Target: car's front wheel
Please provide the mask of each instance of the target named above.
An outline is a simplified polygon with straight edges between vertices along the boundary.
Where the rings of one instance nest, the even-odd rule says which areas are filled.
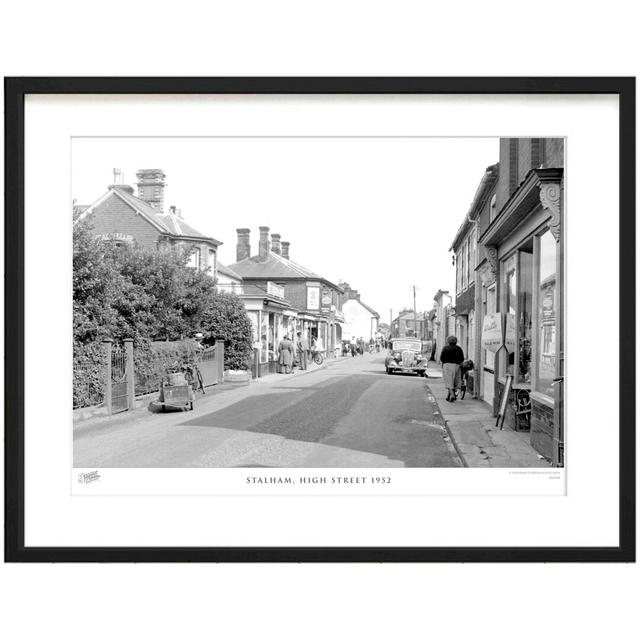
[[[388,366],[386,369],[386,372],[389,376],[392,372],[392,371]]]

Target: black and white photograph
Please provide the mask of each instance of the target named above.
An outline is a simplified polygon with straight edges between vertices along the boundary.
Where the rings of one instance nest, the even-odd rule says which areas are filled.
[[[260,470],[259,476],[246,473],[247,483],[327,482],[327,476],[313,476],[313,468],[349,470],[341,482],[387,482],[386,468],[559,468],[565,465],[564,369],[564,263],[565,139],[523,136],[517,137],[324,136],[206,137],[75,137],[71,144],[73,263],[73,465],[75,469],[146,468],[240,468]],[[309,469],[306,475],[264,475],[272,469]],[[88,472],[77,476],[84,486],[97,479]]]

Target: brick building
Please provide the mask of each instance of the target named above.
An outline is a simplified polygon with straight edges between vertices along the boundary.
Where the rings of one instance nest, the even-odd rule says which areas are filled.
[[[390,337],[395,338],[402,338],[417,337],[424,341],[429,340],[430,327],[429,318],[429,312],[414,311],[413,309],[404,308],[391,322]]]
[[[332,356],[341,340],[344,317],[342,311],[342,288],[290,259],[290,242],[281,242],[281,234],[269,234],[269,227],[261,226],[257,255],[251,255],[250,230],[246,228],[237,229],[237,261],[229,266],[243,281],[243,299],[254,327],[254,341],[259,350],[260,371],[275,370],[278,343],[285,334],[294,335],[300,330],[309,340],[315,338],[320,349],[326,350],[328,356]]]
[[[96,235],[111,239],[118,243],[136,242],[142,247],[149,249],[180,249],[188,252],[191,266],[204,270],[208,269],[213,278],[217,277],[217,251],[221,242],[196,230],[185,221],[180,210],[174,206],[169,207],[169,211],[164,212],[164,201],[165,173],[158,169],[144,169],[137,172],[138,182],[138,196],[134,195],[134,187],[118,183],[120,175],[119,170],[114,170],[114,182],[100,198],[88,207],[74,206],[75,221],[89,219]]]
[[[542,454],[560,466],[564,458],[563,385],[553,383],[564,375],[564,337],[563,318],[564,278],[563,268],[564,198],[564,140],[548,138],[502,138],[500,142],[499,170],[494,193],[480,212],[477,223],[478,249],[476,308],[476,318],[495,312],[504,324],[504,345],[494,356],[488,357],[482,363],[485,371],[492,367],[494,374],[482,378],[480,386],[484,400],[492,402],[495,411],[508,375],[512,377],[514,390],[527,392],[532,403],[530,443]],[[515,429],[519,423],[510,407],[505,423]]]

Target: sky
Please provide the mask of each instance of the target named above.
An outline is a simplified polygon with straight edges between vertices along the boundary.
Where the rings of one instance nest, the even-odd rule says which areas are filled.
[[[72,197],[80,204],[91,204],[103,194],[113,181],[113,168],[121,169],[124,183],[135,186],[137,169],[160,168],[166,173],[165,210],[172,204],[181,209],[184,219],[196,229],[223,242],[218,254],[219,261],[227,265],[236,261],[237,227],[251,228],[252,255],[257,253],[259,226],[267,226],[291,243],[290,258],[332,282],[345,281],[360,292],[362,301],[377,310],[383,323],[403,308],[412,308],[414,284],[418,311],[431,309],[437,289],[447,289],[455,295],[455,269],[449,248],[465,216],[486,167],[498,161],[499,138],[236,138],[74,138],[72,142]]]

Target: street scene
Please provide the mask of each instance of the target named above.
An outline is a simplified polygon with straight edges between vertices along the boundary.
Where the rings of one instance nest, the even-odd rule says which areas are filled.
[[[185,163],[190,167],[203,164],[221,178],[216,190],[189,189],[185,164],[173,164],[176,150],[198,152],[193,142],[174,141],[175,150],[146,149],[150,142],[105,143],[81,141],[75,153],[73,219],[74,358],[73,399],[74,468],[300,467],[317,468],[559,467],[564,465],[563,198],[564,142],[554,138],[495,138],[483,140],[337,141],[335,149],[318,141],[258,142],[242,155],[229,139]],[[331,175],[336,188],[307,194],[318,182],[313,171],[302,172],[302,157]],[[119,157],[141,162],[153,156],[169,168],[113,169]],[[379,223],[374,209],[385,210],[391,197],[408,217]],[[263,190],[238,190],[241,166],[252,170]],[[276,156],[295,174],[284,190],[279,163],[264,164]],[[446,156],[459,159],[459,175],[451,175]],[[355,206],[371,210],[368,218],[348,214]],[[188,200],[184,209],[170,203],[169,196]],[[310,216],[299,214],[303,194]],[[439,193],[425,189],[425,180],[439,186]],[[432,172],[425,179],[416,158]],[[178,185],[168,191],[173,174]]]

